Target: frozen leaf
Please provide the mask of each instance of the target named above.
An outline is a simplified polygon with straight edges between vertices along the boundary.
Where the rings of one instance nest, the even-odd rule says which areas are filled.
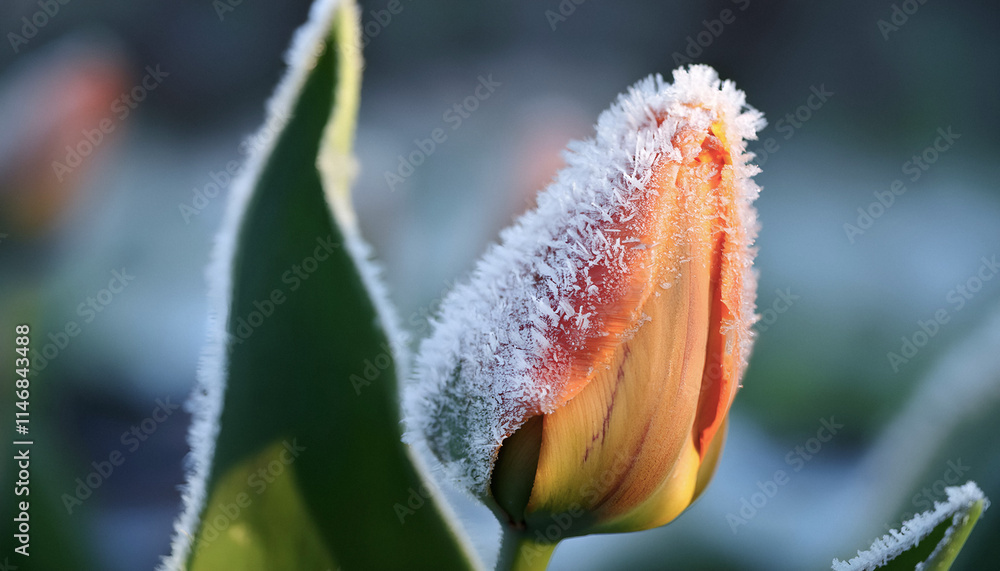
[[[857,556],[845,562],[835,558],[831,567],[835,571],[872,571],[876,569],[915,569],[919,571],[944,571],[948,569],[979,517],[989,506],[989,501],[975,483],[971,481],[962,486],[946,488],[947,501],[935,503],[935,508],[917,515],[903,523],[900,530],[893,530],[875,541],[868,550],[858,552]],[[919,544],[926,539],[937,539],[934,543]]]

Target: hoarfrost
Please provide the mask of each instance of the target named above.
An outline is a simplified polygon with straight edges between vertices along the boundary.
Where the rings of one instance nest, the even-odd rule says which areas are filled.
[[[468,279],[454,287],[444,299],[430,337],[424,340],[406,391],[407,440],[425,439],[453,478],[483,497],[500,443],[532,415],[551,412],[563,404],[563,389],[574,363],[560,348],[580,346],[596,339],[617,343],[600,308],[610,299],[609,290],[622,285],[630,260],[642,260],[651,246],[624,234],[644,224],[642,205],[659,195],[652,181],[653,168],[660,160],[679,162],[683,156],[671,140],[680,128],[715,129],[730,148],[735,176],[738,223],[744,230],[740,251],[748,251],[756,235],[756,214],[751,204],[760,190],[750,179],[759,169],[749,164],[745,144],[764,124],[763,115],[746,105],[744,94],[706,65],[675,70],[672,85],[656,74],[636,83],[599,117],[594,138],[570,143],[565,156],[567,165],[538,197],[536,209],[525,214],[500,234],[500,243],[489,248]],[[747,331],[753,322],[755,276],[747,271],[739,319]],[[739,338],[744,361],[752,341],[749,331]],[[499,331],[509,334],[506,343],[487,343]]]
[[[289,68],[267,105],[267,119],[254,139],[268,141],[265,145],[255,148],[248,159],[246,167],[233,181],[221,229],[216,239],[210,265],[206,273],[209,286],[209,313],[206,345],[199,363],[196,388],[187,406],[194,416],[188,439],[192,451],[186,459],[186,482],[182,488],[182,512],[175,522],[170,555],[163,558],[157,569],[164,571],[184,569],[191,553],[200,524],[200,518],[211,490],[206,489],[211,472],[228,374],[227,347],[231,340],[227,332],[232,288],[232,266],[238,244],[236,240],[266,160],[273,152],[278,138],[265,136],[277,117],[291,117],[296,102],[320,54],[317,49],[331,32],[338,10],[350,8],[345,17],[354,17],[354,4],[343,5],[342,0],[317,0],[311,7],[308,21],[296,31],[291,47],[285,57]],[[409,359],[405,336],[390,305],[377,267],[372,263],[370,250],[348,218],[337,217],[344,235],[345,248],[353,259],[376,308],[380,325],[384,328],[398,363],[407,363]],[[335,214],[343,215],[343,209],[335,209],[331,193],[327,192],[328,205]],[[423,473],[427,470],[420,458],[412,455],[417,470]],[[339,157],[350,168],[353,158]]]
[[[953,526],[959,524],[965,508],[980,500],[984,500],[984,511],[988,508],[989,502],[975,483],[971,481],[960,487],[946,487],[947,500],[943,502],[935,502],[935,509],[923,512],[904,522],[900,530],[894,529],[874,542],[869,550],[858,552],[858,556],[845,562],[835,558],[832,565],[833,571],[872,571],[882,566],[899,555],[917,545],[950,516],[954,516]],[[950,536],[954,528],[950,526],[942,541]],[[923,567],[922,563],[916,566],[916,571],[920,571]],[[931,555],[937,553],[937,547]]]

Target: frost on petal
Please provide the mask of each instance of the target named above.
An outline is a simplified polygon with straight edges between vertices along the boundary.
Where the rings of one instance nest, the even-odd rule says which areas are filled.
[[[470,276],[446,295],[430,336],[421,344],[415,370],[405,392],[409,439],[425,438],[448,472],[483,497],[500,444],[531,416],[554,411],[578,394],[598,371],[607,367],[615,348],[632,336],[647,319],[640,310],[644,299],[664,292],[689,263],[706,263],[698,259],[664,255],[664,241],[672,253],[689,251],[703,220],[664,215],[664,208],[687,213],[691,202],[726,201],[711,224],[718,224],[723,258],[720,282],[726,305],[719,322],[731,358],[732,378],[741,377],[753,340],[755,277],[750,269],[757,223],[752,203],[760,191],[750,178],[757,172],[745,145],[765,123],[761,114],[745,104],[744,94],[705,65],[675,71],[671,85],[655,74],[635,84],[599,117],[594,138],[571,143],[565,156],[567,165],[538,197],[537,206],[501,233],[499,244],[491,245]],[[711,146],[732,196],[685,196],[662,182],[678,175],[677,164],[700,160],[702,149]],[[708,407],[699,424],[715,431],[736,387],[725,385],[724,408]],[[661,197],[664,188],[679,195]]]
[[[834,560],[831,567],[835,571],[872,571],[884,565],[904,552],[916,546],[938,526],[949,518],[953,517],[953,526],[946,531],[945,539],[951,534],[955,525],[959,524],[965,510],[976,502],[983,501],[983,512],[989,507],[989,502],[981,490],[975,483],[971,481],[960,487],[946,487],[947,500],[943,502],[935,502],[935,508],[918,514],[903,523],[900,530],[893,529],[887,534],[876,540],[867,551],[858,551],[858,555],[848,561]],[[917,571],[923,568],[923,564],[917,564]]]

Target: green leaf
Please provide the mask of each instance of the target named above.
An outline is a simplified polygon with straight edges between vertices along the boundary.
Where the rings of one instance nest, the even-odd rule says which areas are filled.
[[[290,71],[271,103],[271,117],[285,124],[258,164],[248,166],[244,189],[235,183],[226,231],[220,236],[217,272],[231,272],[231,282],[214,275],[219,322],[201,372],[200,410],[192,432],[193,472],[186,495],[189,510],[178,520],[173,557],[164,566],[203,569],[383,569],[406,568],[467,569],[474,567],[465,543],[456,536],[420,468],[401,439],[397,378],[403,341],[395,329],[353,221],[348,192],[353,162],[349,159],[358,102],[361,70],[357,6],[350,2],[319,1],[313,8],[310,23],[300,30],[291,51]]]
[[[946,488],[948,501],[936,504],[934,509],[917,515],[903,523],[900,531],[894,530],[874,543],[868,551],[860,552],[857,557],[847,562],[834,560],[833,569],[837,571],[866,571],[877,569],[888,571],[948,571],[982,513],[988,507],[989,501],[972,481],[963,486]]]
[[[977,500],[967,511],[958,513],[949,530],[947,538],[937,544],[936,550],[924,563],[923,571],[948,571],[964,545],[973,528],[980,518],[984,508],[984,500]]]
[[[216,484],[212,501],[204,514],[199,546],[191,569],[233,569],[261,571],[286,568],[291,565],[299,569],[331,569],[336,567],[333,556],[327,548],[295,482],[295,465],[281,463],[281,470],[272,476],[268,469],[272,461],[280,461],[285,446],[277,443],[231,470]],[[261,469],[272,478],[271,483],[259,475]],[[253,483],[248,490],[248,480]]]

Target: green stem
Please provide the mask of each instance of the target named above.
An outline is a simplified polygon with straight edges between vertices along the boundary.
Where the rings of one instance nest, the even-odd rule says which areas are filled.
[[[527,535],[524,530],[520,530],[507,526],[504,530],[504,534],[496,568],[497,571],[545,571],[557,543],[541,543],[537,542]]]

